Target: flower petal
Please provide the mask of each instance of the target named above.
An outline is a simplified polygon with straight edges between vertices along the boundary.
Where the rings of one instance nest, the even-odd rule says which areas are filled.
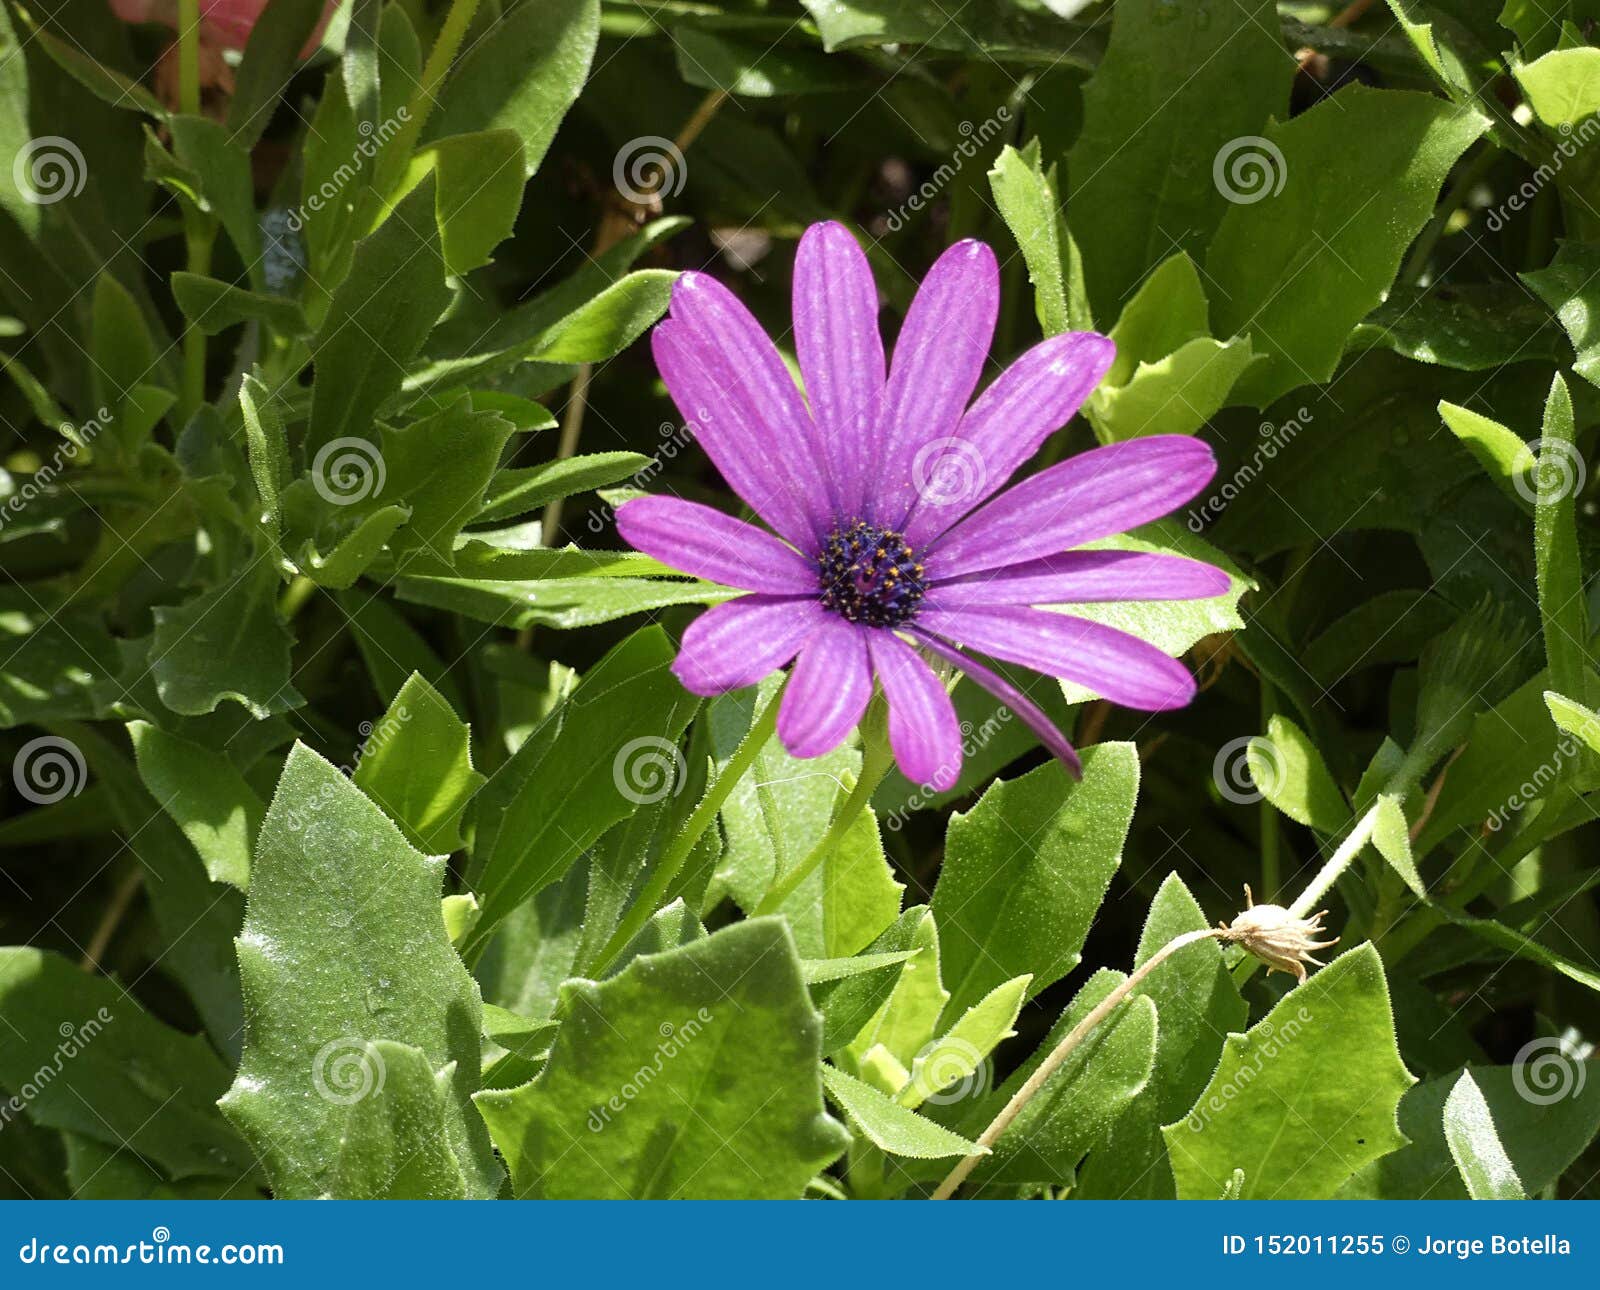
[[[984,243],[968,240],[954,244],[933,265],[913,300],[894,347],[881,420],[881,467],[871,493],[872,519],[900,531],[917,495],[913,475],[920,458],[925,463],[933,442],[953,436],[980,377],[994,330],[999,304],[999,274],[993,251]]]
[[[1163,516],[1198,493],[1215,473],[1215,460],[1208,445],[1190,436],[1169,435],[1144,437],[1093,449],[1034,475],[983,506],[936,541],[926,554],[929,576],[940,579],[1016,564],[1123,531]]]
[[[809,758],[823,755],[840,745],[860,721],[872,693],[872,675],[867,646],[868,631],[819,609],[823,621],[805,643],[783,697],[776,728],[784,747],[796,758]]]
[[[885,384],[885,355],[879,330],[877,293],[868,260],[853,236],[842,224],[830,221],[812,225],[800,239],[793,274],[793,316],[797,354],[813,418],[823,448],[830,458],[843,515],[860,515],[867,483],[876,467],[873,439]]]
[[[1224,594],[1231,584],[1228,574],[1215,567],[1186,557],[1113,550],[1080,550],[1049,556],[1000,569],[970,574],[931,589],[928,604],[947,609],[994,605],[1079,604],[1114,601],[1156,601],[1202,599]]]
[[[753,685],[791,660],[828,615],[814,598],[751,595],[720,604],[698,617],[683,633],[680,650],[672,669],[687,689],[699,695],[714,695]]]
[[[762,530],[707,506],[671,497],[643,497],[627,502],[617,510],[617,527],[622,537],[633,547],[685,573],[751,591],[801,595],[817,592],[818,574],[815,566],[804,556]]]
[[[890,631],[874,631],[869,638],[870,658],[889,705],[889,737],[894,756],[903,774],[914,783],[942,792],[952,788],[959,778],[963,755],[961,726],[945,685],[915,650]]]
[[[1002,675],[945,642],[918,630],[916,636],[930,651],[952,663],[971,679],[996,697],[1034,732],[1043,746],[1063,764],[1074,778],[1081,778],[1081,761],[1070,743],[1044,710]]]
[[[903,533],[914,548],[938,535],[1002,487],[1019,466],[1032,457],[1052,432],[1068,423],[1113,362],[1115,347],[1109,338],[1094,332],[1073,332],[1049,338],[1023,354],[984,391],[963,418],[954,437],[935,451],[916,473],[917,499]]]
[[[1183,707],[1193,699],[1196,684],[1185,666],[1136,636],[1081,618],[1025,607],[995,607],[950,610],[924,609],[917,618],[918,628],[991,656],[1073,682],[1125,707],[1156,711]]]

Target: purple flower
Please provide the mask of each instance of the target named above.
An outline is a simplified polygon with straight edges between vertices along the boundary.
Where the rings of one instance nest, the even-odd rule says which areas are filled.
[[[1073,548],[1154,520],[1193,498],[1211,478],[1216,465],[1207,445],[1189,436],[1152,436],[1098,448],[1034,474],[1004,493],[1001,486],[1082,403],[1113,362],[1111,340],[1092,331],[1054,336],[1025,353],[968,406],[983,370],[998,311],[999,273],[992,250],[976,240],[954,244],[933,266],[910,307],[888,365],[877,324],[877,295],[866,256],[843,225],[812,225],[800,242],[794,274],[794,332],[804,398],[770,338],[734,295],[707,274],[685,273],[675,285],[670,314],[652,333],[654,356],[672,397],[730,488],[772,529],[771,533],[708,507],[671,497],[636,498],[618,510],[624,540],[677,569],[752,593],[712,608],[686,629],[674,670],[688,690],[707,696],[745,687],[797,659],[778,716],[778,736],[794,757],[818,757],[839,745],[863,717],[877,680],[888,703],[890,747],[907,777],[941,790],[955,784],[962,760],[962,731],[946,687],[924,657],[946,660],[1001,699],[1075,773],[1079,759],[1043,711],[974,653],[1075,682],[1127,707],[1159,711],[1187,705],[1196,689],[1187,668],[1138,637],[1037,605],[1205,598],[1225,592],[1229,578],[1211,566],[1181,557]]]

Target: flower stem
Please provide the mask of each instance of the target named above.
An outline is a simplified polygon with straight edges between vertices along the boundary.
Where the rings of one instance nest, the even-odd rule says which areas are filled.
[[[200,43],[200,0],[179,0],[178,19],[179,109],[183,115],[198,116],[201,108],[199,47]],[[191,321],[186,321],[182,335],[182,377],[179,421],[186,422],[204,404],[207,343],[206,334]],[[209,274],[214,231],[208,216],[185,205],[182,214],[186,251],[186,270],[201,277]]]
[[[951,1171],[931,1196],[935,1200],[949,1199],[1015,1120],[1022,1110],[1088,1035],[1132,994],[1154,970],[1179,950],[1203,940],[1230,938],[1227,929],[1218,928],[1190,931],[1171,940],[1135,970],[1084,1017],[1057,1045],[988,1126],[976,1142],[980,1152],[964,1157]]]
[[[870,720],[863,724],[863,756],[860,776],[854,788],[831,822],[825,834],[800,863],[781,877],[760,901],[752,916],[775,914],[783,904],[830,855],[869,803],[872,796],[894,762],[885,734],[878,725]]]
[[[710,784],[691,814],[663,852],[645,887],[597,957],[590,974],[598,976],[631,941],[654,913],[700,839],[713,822],[735,787],[770,740],[774,732],[785,682],[755,719],[716,780]]]

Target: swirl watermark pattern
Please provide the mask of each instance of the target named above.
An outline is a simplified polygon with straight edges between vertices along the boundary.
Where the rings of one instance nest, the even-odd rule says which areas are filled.
[[[311,1075],[312,1083],[319,1096],[330,1103],[349,1106],[383,1090],[386,1074],[385,1064],[375,1046],[365,1040],[347,1036],[330,1041],[322,1046],[314,1057]]]
[[[1215,155],[1212,170],[1213,182],[1219,193],[1232,204],[1249,205],[1280,194],[1287,181],[1287,165],[1281,150],[1271,141],[1262,136],[1248,135],[1235,138],[1224,144]]]
[[[12,772],[13,782],[18,792],[27,800],[39,806],[48,806],[80,793],[87,782],[88,772],[86,760],[77,745],[62,737],[45,735],[31,740],[20,749],[14,758]]]
[[[313,486],[320,497],[332,505],[341,506],[356,504],[381,494],[386,481],[386,467],[382,454],[372,442],[359,437],[340,437],[332,440],[319,449],[313,460],[311,473]]]
[[[1537,505],[1542,491],[1557,501],[1571,497],[1581,492],[1586,481],[1586,464],[1580,451],[1568,440],[1540,438],[1525,445],[1515,456],[1513,463],[1513,484],[1519,494],[1529,503]]]
[[[87,164],[83,153],[73,141],[62,136],[50,135],[29,139],[14,155],[12,171],[13,183],[25,201],[34,205],[50,205],[82,193],[87,180]]]
[[[618,192],[630,201],[647,206],[665,196],[674,196],[681,192],[687,181],[687,165],[683,152],[673,141],[662,136],[648,135],[632,139],[617,152],[613,164],[613,182]]]
[[[78,1056],[115,1018],[109,1009],[102,1005],[94,1015],[81,1022],[62,1021],[56,1030],[61,1039],[50,1059],[29,1077],[17,1083],[10,1095],[0,1100],[0,1130],[25,1110],[28,1103],[45,1091],[62,1072],[67,1062]]]
[[[666,739],[656,736],[641,736],[629,741],[619,749],[613,760],[612,769],[614,784],[623,797],[637,805],[650,805],[682,792],[687,774],[686,762],[676,745]]]
[[[1550,1105],[1582,1093],[1587,1077],[1587,1063],[1576,1058],[1559,1038],[1545,1037],[1530,1041],[1519,1050],[1513,1063],[1512,1080],[1516,1092],[1524,1101],[1537,1105]]]
[[[1219,749],[1213,761],[1212,776],[1218,791],[1225,800],[1241,805],[1257,804],[1281,782],[1284,772],[1282,756],[1276,745],[1265,736],[1242,736],[1229,741]]]
[[[921,501],[940,507],[960,506],[972,503],[982,496],[988,483],[988,469],[981,455],[973,444],[958,437],[943,437],[931,441],[921,447],[914,456],[911,473],[916,494]]]
[[[993,1065],[971,1042],[949,1036],[929,1042],[917,1055],[913,1063],[912,1085],[924,1093],[921,1102],[937,1105],[948,1105],[986,1095],[992,1087]]]

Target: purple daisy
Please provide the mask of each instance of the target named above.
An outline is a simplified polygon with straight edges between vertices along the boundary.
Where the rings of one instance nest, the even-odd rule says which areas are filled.
[[[796,659],[778,714],[777,734],[792,756],[814,758],[840,745],[860,721],[878,683],[887,701],[890,747],[907,778],[942,790],[955,784],[962,760],[962,733],[947,688],[926,659],[943,659],[997,696],[1076,774],[1078,756],[1044,711],[974,653],[1074,682],[1126,707],[1163,711],[1188,704],[1196,687],[1185,666],[1136,636],[1038,605],[1207,598],[1227,590],[1223,571],[1184,557],[1074,548],[1159,518],[1197,495],[1216,469],[1210,448],[1191,436],[1150,436],[1094,449],[999,490],[1051,433],[1069,421],[1112,363],[1114,344],[1092,331],[1057,335],[1029,349],[968,406],[983,371],[999,308],[999,271],[991,248],[970,239],[948,248],[914,296],[888,365],[877,323],[878,298],[866,256],[842,224],[809,227],[800,243],[794,271],[793,320],[804,398],[770,338],[747,309],[713,277],[685,272],[675,286],[669,315],[652,333],[654,356],[674,402],[729,486],[772,531],[678,498],[642,497],[619,508],[618,526],[627,543],[677,569],[751,593],[709,609],[686,629],[673,671],[690,691],[709,696],[749,686]]]

